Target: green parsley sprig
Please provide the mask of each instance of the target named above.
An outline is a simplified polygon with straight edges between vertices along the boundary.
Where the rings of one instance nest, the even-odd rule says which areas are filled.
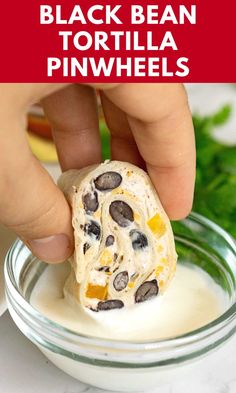
[[[231,114],[231,108],[228,104],[219,111],[211,116],[206,117],[194,116],[193,119],[195,131],[197,152],[197,168],[195,192],[193,210],[207,217],[225,229],[236,238],[236,146],[229,146],[215,140],[213,134],[214,129],[228,122]]]
[[[231,107],[227,105],[211,116],[202,117],[197,115],[193,116],[193,121],[195,130],[197,154],[197,162],[196,183],[193,210],[205,216],[224,228],[236,238],[236,146],[228,146],[217,141],[212,134],[214,130],[227,122],[231,115]],[[102,147],[103,159],[110,159],[110,137],[105,122],[101,119],[100,126],[102,141]]]

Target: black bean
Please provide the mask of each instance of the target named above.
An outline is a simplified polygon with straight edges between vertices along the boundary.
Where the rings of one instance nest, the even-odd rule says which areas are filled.
[[[131,207],[125,202],[120,200],[116,200],[111,203],[111,204],[109,208],[109,212],[112,218],[119,226],[123,227],[127,227],[130,223],[130,222],[134,221],[133,211]]]
[[[84,243],[83,248],[83,253],[85,254],[90,247],[91,247],[89,243]]]
[[[102,271],[105,272],[110,272],[110,268],[107,266],[101,266],[103,267],[99,267],[97,270],[100,272]]]
[[[99,240],[101,236],[101,230],[99,224],[94,221],[90,221],[90,222],[85,224],[84,229],[85,233],[87,233],[90,237],[94,236],[96,240]]]
[[[98,195],[96,191],[94,192],[89,192],[82,197],[84,198],[82,198],[85,211],[89,214],[89,213],[94,212],[98,209],[99,205],[98,200]]]
[[[129,234],[131,239],[133,249],[136,250],[140,250],[148,246],[148,241],[146,235],[141,232],[137,230],[131,230]]]
[[[114,244],[114,241],[115,239],[113,235],[109,235],[106,239],[105,244],[106,247],[108,247]]]
[[[120,300],[114,299],[116,300],[108,300],[104,302],[100,301],[97,308],[100,311],[105,311],[115,309],[120,309],[124,307],[124,303]]]
[[[158,294],[159,289],[158,287],[157,280],[155,279],[153,280],[144,282],[137,290],[135,294],[135,301],[136,303],[140,303],[150,299]]]
[[[113,285],[116,291],[119,291],[117,292],[124,290],[127,286],[129,280],[129,276],[127,271],[123,271],[119,273],[118,273],[115,278],[113,282]]]
[[[103,191],[107,191],[112,190],[116,188],[121,184],[122,180],[122,178],[120,174],[116,172],[110,171],[108,172],[106,172],[98,176],[94,181],[95,186],[98,190]]]

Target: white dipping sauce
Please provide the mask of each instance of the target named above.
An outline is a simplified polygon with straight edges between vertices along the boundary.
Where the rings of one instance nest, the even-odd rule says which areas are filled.
[[[207,273],[198,268],[194,268],[189,265],[178,265],[175,277],[164,295],[160,295],[147,302],[119,310],[96,312],[84,309],[72,301],[70,303],[63,297],[63,287],[69,271],[69,264],[48,266],[36,284],[31,297],[31,304],[45,316],[61,325],[82,334],[112,339],[129,340],[133,341],[159,339],[183,334],[205,325],[218,317],[227,307],[228,300],[226,295]]]

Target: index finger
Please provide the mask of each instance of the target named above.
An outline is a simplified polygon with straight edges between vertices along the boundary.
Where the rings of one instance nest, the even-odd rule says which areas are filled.
[[[158,193],[164,208],[171,219],[180,219],[186,216],[191,210],[193,199],[195,176],[195,163],[196,159],[194,131],[186,94],[183,86],[179,84],[124,84],[105,91],[104,92],[110,100],[127,114],[128,120],[141,155],[146,163],[147,170]]]

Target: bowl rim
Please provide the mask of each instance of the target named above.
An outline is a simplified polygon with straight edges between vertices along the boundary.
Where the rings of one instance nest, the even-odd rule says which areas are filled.
[[[173,347],[175,348],[190,345],[200,340],[208,337],[215,333],[219,332],[223,328],[230,322],[236,319],[236,301],[222,314],[217,318],[211,322],[199,328],[184,334],[172,337],[162,339],[142,340],[132,341],[104,338],[82,334],[63,326],[43,315],[26,300],[19,292],[9,272],[11,256],[12,251],[17,247],[27,248],[21,240],[17,239],[8,252],[5,259],[4,272],[6,287],[6,294],[8,298],[8,292],[11,292],[12,296],[17,300],[18,306],[39,322],[46,329],[53,334],[57,334],[62,339],[69,339],[73,341],[76,339],[81,343],[104,348],[110,348],[122,350],[139,351],[145,351]],[[215,231],[226,240],[229,245],[234,251],[236,261],[236,242],[233,237],[217,224],[198,213],[193,212],[186,218],[205,225]]]

